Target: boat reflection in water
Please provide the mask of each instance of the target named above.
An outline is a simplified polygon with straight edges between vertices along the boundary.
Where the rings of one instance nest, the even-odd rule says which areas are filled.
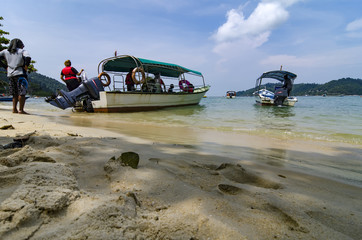
[[[294,118],[296,114],[295,113],[295,109],[293,108],[288,107],[284,106],[270,106],[268,107],[257,104],[254,104],[255,111],[256,117],[263,128],[272,129],[284,130],[289,131],[293,129],[296,125],[296,123]]]

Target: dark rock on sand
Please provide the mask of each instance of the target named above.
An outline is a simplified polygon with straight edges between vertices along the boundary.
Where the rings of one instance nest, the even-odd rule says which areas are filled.
[[[122,155],[120,157],[121,161],[123,165],[133,167],[131,168],[137,169],[139,162],[139,155],[137,153],[133,152],[124,152],[126,153],[122,153]]]
[[[139,156],[137,153],[133,152],[125,152],[121,154],[121,156],[116,159],[115,156],[114,156],[108,160],[108,162],[104,165],[104,169],[107,173],[111,173],[121,168],[119,167],[125,166],[129,166],[135,169],[137,169],[139,162]]]

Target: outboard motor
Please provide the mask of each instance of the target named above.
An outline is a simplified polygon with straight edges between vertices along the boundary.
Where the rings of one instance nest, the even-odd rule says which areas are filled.
[[[92,100],[99,100],[99,92],[104,90],[102,83],[97,77],[92,78],[84,80],[80,86],[72,91],[68,92],[61,90],[58,91],[57,96],[45,100],[52,105],[59,108],[64,109],[71,107],[74,107],[77,101],[86,101],[86,103],[90,104]],[[87,111],[91,111],[93,109],[88,109],[92,106],[87,106]]]
[[[288,97],[288,93],[287,89],[283,88],[280,88],[276,90],[274,94],[274,105],[279,106],[283,104],[284,100]]]

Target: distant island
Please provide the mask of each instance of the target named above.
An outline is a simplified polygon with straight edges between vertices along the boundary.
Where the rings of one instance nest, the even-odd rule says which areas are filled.
[[[345,78],[337,80],[333,80],[324,84],[319,84],[313,83],[309,84],[305,83],[294,84],[292,92],[292,96],[313,96],[330,95],[328,96],[337,95],[362,95],[362,79]],[[29,95],[36,96],[49,96],[53,94],[57,89],[67,90],[65,84],[53,78],[48,77],[44,75],[35,72],[30,74],[29,75]],[[8,79],[6,76],[5,69],[0,69],[0,94],[7,94],[8,84]],[[253,92],[255,91],[255,88],[253,88],[243,91],[236,91],[236,96],[253,96]],[[262,85],[263,89],[265,87],[269,90],[273,91],[278,84],[270,83],[266,83],[268,84]]]
[[[298,84],[294,84],[292,92],[292,96],[318,96],[327,95],[331,96],[348,95],[362,95],[362,80],[360,79],[346,78],[342,78],[342,79],[330,81],[324,84],[319,84],[313,83],[309,84],[303,83]],[[237,91],[236,96],[253,96],[253,92],[255,91],[255,88],[253,88],[243,91]],[[262,86],[262,88],[265,88],[271,91],[274,91],[275,87],[281,84],[268,83]]]
[[[48,77],[44,75],[34,72],[29,74],[29,95],[34,96],[41,96],[39,97],[49,96],[53,94],[58,89],[67,90],[66,85],[60,82],[53,78]],[[7,95],[8,93],[8,79],[6,75],[5,70],[0,68],[0,94],[4,94]]]

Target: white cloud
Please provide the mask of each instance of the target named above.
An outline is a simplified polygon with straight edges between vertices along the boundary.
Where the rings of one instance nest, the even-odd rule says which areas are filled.
[[[254,49],[260,46],[269,39],[270,31],[259,34],[258,36],[254,36],[254,38],[245,37],[234,41],[226,41],[218,43],[214,48],[213,51],[214,52],[222,56],[226,56],[231,57],[234,55],[239,55],[241,51],[242,53],[250,52],[252,48],[253,49]]]
[[[361,18],[349,23],[346,27],[347,35],[348,37],[358,39],[362,38],[362,18]]]
[[[351,32],[354,31],[362,30],[362,18],[358,19],[352,22],[347,25],[346,30],[347,31]]]
[[[300,0],[264,0],[259,3],[255,9],[247,19],[243,13],[243,6],[240,6],[239,9],[232,9],[227,14],[227,20],[223,25],[219,27],[216,33],[213,37],[218,42],[215,51],[218,52],[218,48],[228,42],[239,41],[241,40],[245,43],[249,43],[249,47],[255,48],[260,46],[268,40],[272,30],[278,27],[288,19],[289,15],[286,9],[288,7]]]
[[[285,7],[288,7],[302,0],[265,0],[262,2],[269,3],[278,2],[280,4]]]

